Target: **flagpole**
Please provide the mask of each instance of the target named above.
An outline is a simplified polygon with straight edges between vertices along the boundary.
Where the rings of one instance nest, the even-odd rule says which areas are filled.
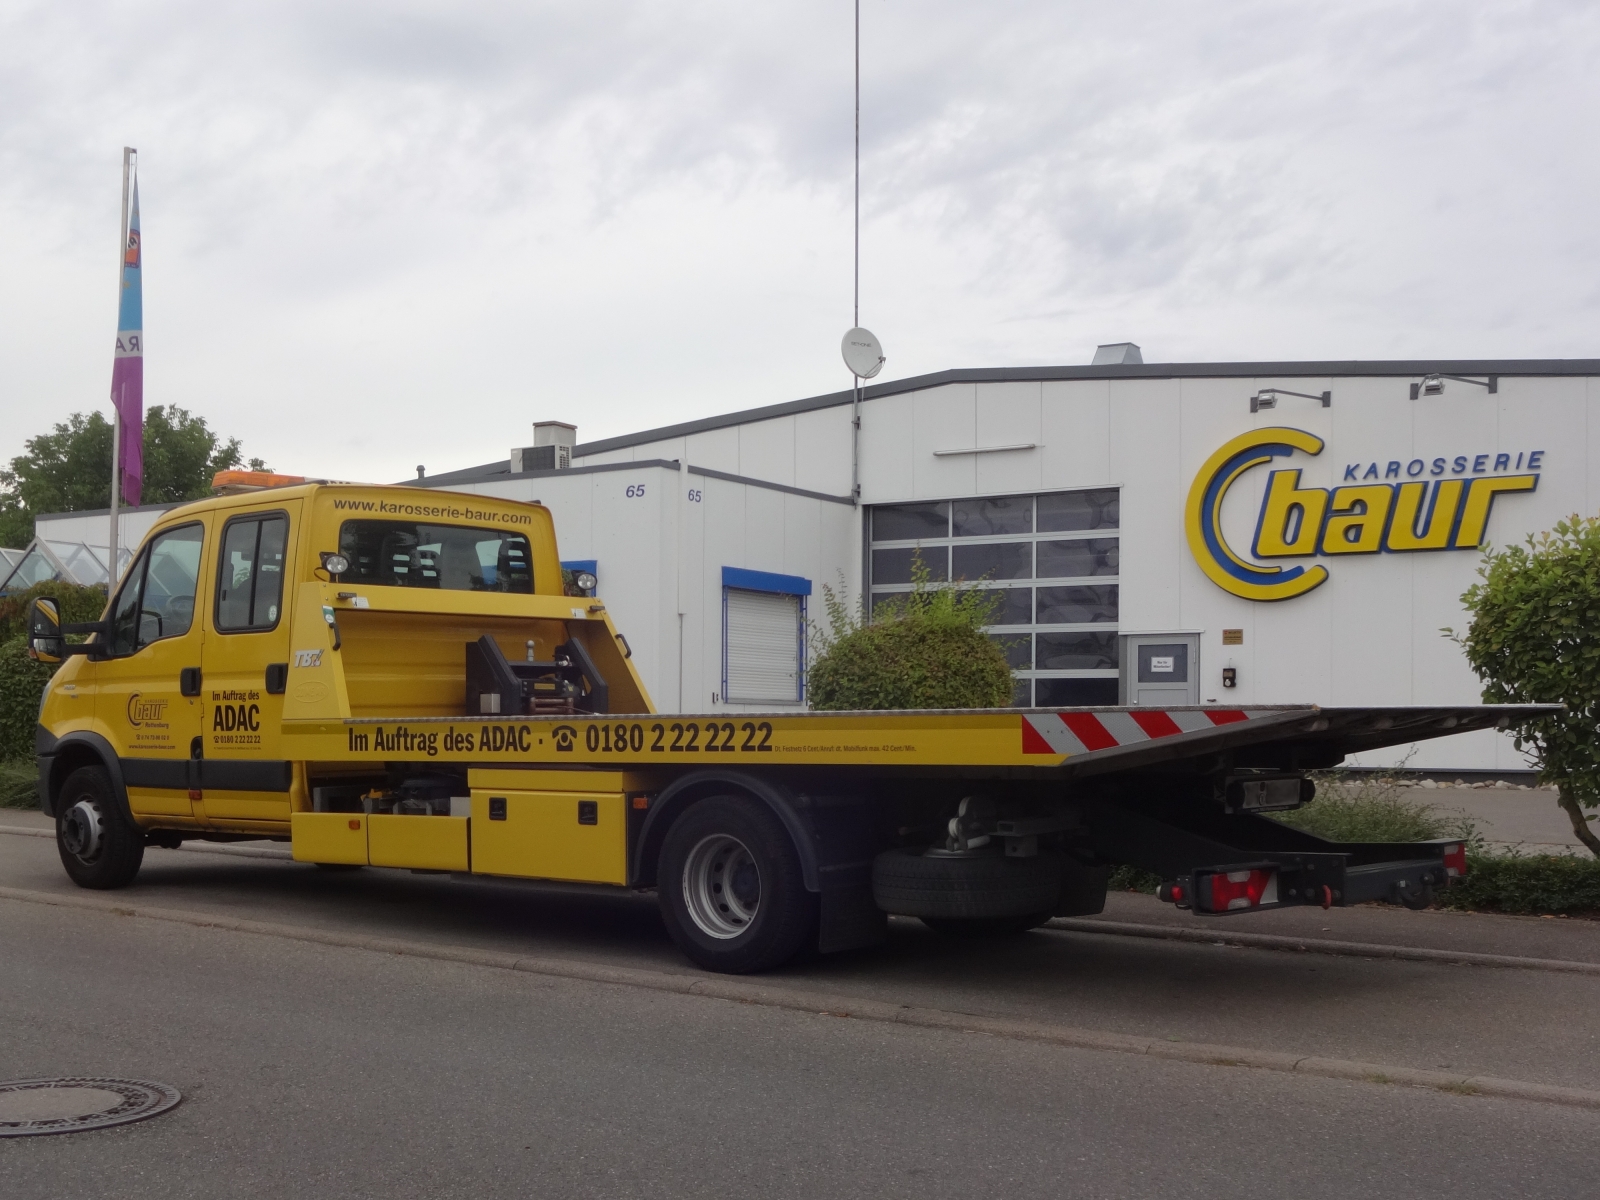
[[[121,438],[121,417],[116,402],[117,397],[113,397],[113,446],[109,514],[108,560],[108,592],[114,590],[118,580],[118,562]],[[119,227],[117,276],[119,283],[119,297],[127,248],[131,160],[136,150],[125,146],[123,152],[121,218]]]

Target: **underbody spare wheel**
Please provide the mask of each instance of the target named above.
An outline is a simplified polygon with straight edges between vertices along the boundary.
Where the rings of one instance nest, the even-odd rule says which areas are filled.
[[[896,849],[879,854],[874,862],[873,881],[874,898],[879,908],[890,913],[920,918],[936,928],[955,928],[946,922],[983,921],[988,932],[996,929],[987,923],[998,922],[1006,928],[1029,928],[1052,916],[1062,889],[1063,863],[1059,855],[1042,854],[1026,857],[1007,857],[996,847],[973,852],[952,853],[937,849],[926,851]]]

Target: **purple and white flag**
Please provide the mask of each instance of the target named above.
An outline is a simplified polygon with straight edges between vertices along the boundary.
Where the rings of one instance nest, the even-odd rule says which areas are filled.
[[[111,396],[122,427],[121,443],[122,500],[129,505],[139,505],[142,492],[142,422],[143,412],[141,243],[138,187],[135,181],[127,238],[122,267],[119,318]]]

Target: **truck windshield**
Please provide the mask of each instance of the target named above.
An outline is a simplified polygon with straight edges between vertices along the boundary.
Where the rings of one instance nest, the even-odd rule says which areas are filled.
[[[387,586],[532,594],[534,589],[529,539],[525,534],[482,528],[473,528],[402,521],[350,520],[341,524],[339,550],[352,564],[341,580]]]

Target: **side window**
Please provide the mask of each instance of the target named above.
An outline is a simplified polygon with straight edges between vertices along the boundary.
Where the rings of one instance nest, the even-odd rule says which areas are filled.
[[[161,532],[150,542],[127,574],[113,611],[110,643],[112,655],[128,655],[155,641],[185,634],[192,628],[203,539],[203,525],[192,524]]]
[[[234,519],[224,528],[218,571],[216,622],[217,630],[232,632],[269,630],[277,625],[282,599],[288,520],[281,512]]]

